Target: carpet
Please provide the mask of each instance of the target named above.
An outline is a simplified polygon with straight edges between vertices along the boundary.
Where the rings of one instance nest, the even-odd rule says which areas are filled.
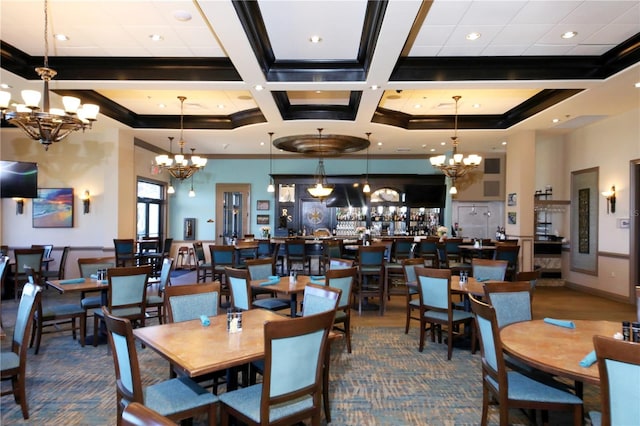
[[[452,361],[446,361],[446,345],[427,342],[423,353],[417,352],[418,332],[414,326],[406,336],[401,328],[388,328],[362,327],[353,330],[353,354],[346,353],[344,341],[339,339],[332,347],[330,388],[332,425],[478,425],[480,421],[482,396],[480,380],[480,355],[471,355],[468,350],[454,349]],[[27,371],[27,394],[31,419],[23,421],[19,407],[9,395],[1,399],[1,424],[58,425],[114,425],[116,416],[114,370],[113,359],[106,346],[83,348],[66,332],[44,335],[39,355],[29,352]],[[166,378],[169,370],[168,363],[152,350],[147,348],[138,350],[143,382],[149,384]],[[598,407],[597,388],[585,384],[586,411]],[[511,424],[527,424],[521,412],[513,410],[510,419]],[[568,418],[551,413],[551,424],[559,425],[567,424]],[[497,409],[491,411],[490,424],[498,423]],[[13,324],[5,323],[5,331],[11,336]],[[193,425],[206,424],[205,419],[197,418]],[[7,348],[10,338],[2,340],[3,351]],[[3,391],[9,383],[2,383]]]
[[[184,269],[176,269],[172,271],[171,270],[170,278],[177,278],[185,275],[195,271],[196,270]]]

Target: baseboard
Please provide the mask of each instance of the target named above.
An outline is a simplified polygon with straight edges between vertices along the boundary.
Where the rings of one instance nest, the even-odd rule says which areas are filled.
[[[634,300],[620,295],[611,293],[590,287],[585,286],[574,283],[565,280],[565,286],[568,288],[590,294],[607,299],[618,302],[628,304],[633,304],[636,302]]]

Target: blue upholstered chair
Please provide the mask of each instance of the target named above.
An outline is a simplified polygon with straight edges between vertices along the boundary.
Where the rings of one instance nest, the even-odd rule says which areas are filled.
[[[328,266],[328,270],[333,269],[347,269],[353,267],[354,263],[354,260],[350,259],[338,258],[330,258],[329,261]]]
[[[132,266],[136,265],[137,261],[135,250],[135,243],[133,239],[113,239],[114,245],[116,264],[117,267]]]
[[[640,344],[617,340],[603,336],[594,336],[593,339],[600,377],[601,411],[589,413],[593,426],[630,425],[636,425],[640,424],[640,382]]]
[[[220,282],[207,282],[209,283],[170,286],[165,289],[165,310],[168,323],[187,321],[195,319],[199,319],[201,315],[212,316],[218,315],[218,310],[220,294]]]
[[[63,249],[58,269],[56,270],[42,270],[42,277],[46,280],[60,280],[64,279],[65,275],[66,260],[70,251],[70,246],[65,246]]]
[[[328,338],[334,319],[334,310],[318,314],[300,317],[284,321],[269,321],[264,324],[265,346],[264,374],[262,383],[224,393],[219,397],[222,403],[221,425],[228,426],[230,415],[243,423],[251,425],[282,424],[294,424],[311,417],[311,424],[320,425],[322,390],[322,374]]]
[[[264,280],[276,275],[275,272],[275,263],[273,258],[267,257],[266,258],[248,259],[244,262],[249,273],[249,280]],[[267,295],[270,297],[275,297],[276,293],[271,290],[267,287],[262,287],[260,288],[252,288],[252,295],[255,300],[260,295]]]
[[[496,245],[496,249],[494,253],[494,260],[503,260],[508,262],[506,276],[508,280],[513,280],[518,270],[518,259],[520,247],[519,245],[511,244],[500,243]]]
[[[40,285],[41,281],[42,260],[44,254],[44,250],[41,246],[40,248],[22,249],[14,249],[15,261],[15,266],[13,278],[14,282],[14,296],[15,300],[18,300],[19,291],[22,285],[29,281],[25,271],[25,267],[29,267],[33,270],[35,282]]]
[[[325,277],[325,285],[341,290],[340,299],[336,308],[336,316],[334,322],[334,328],[344,333],[346,340],[347,352],[351,354],[351,331],[350,324],[352,296],[353,289],[357,275],[357,268],[351,267],[344,269],[331,269],[326,272]]]
[[[125,267],[111,268],[107,270],[108,288],[108,305],[106,311],[117,317],[128,319],[135,322],[143,327],[145,325],[146,309],[146,288],[152,269],[151,265],[136,267]],[[104,319],[103,315],[104,309],[96,309],[93,311],[94,319],[94,323],[93,346],[97,346],[98,340],[98,330],[99,322]]]
[[[340,299],[341,290],[327,286],[309,283],[305,287],[303,301],[303,309],[302,316],[306,316],[313,315],[331,310],[335,311]]]
[[[487,425],[490,404],[495,398],[499,407],[500,425],[507,426],[509,409],[514,408],[520,408],[546,411],[551,410],[567,410],[573,413],[573,426],[582,426],[582,414],[583,402],[579,397],[573,394],[542,383],[528,377],[516,371],[508,371],[504,361],[502,344],[499,337],[499,329],[494,308],[470,296],[472,312],[476,315],[476,322],[481,344],[483,395],[483,405],[481,421],[481,425]]]
[[[498,327],[500,328],[516,322],[529,321],[532,319],[532,289],[528,282],[490,282],[484,284],[484,290],[488,303],[492,305],[495,311]]]
[[[230,289],[226,279],[225,268],[229,267],[232,268],[236,266],[236,251],[234,246],[228,245],[219,245],[209,245],[210,255],[213,274],[212,280],[219,280],[221,284],[221,293],[225,298],[225,305],[228,305],[230,296]]]
[[[206,262],[205,252],[204,251],[203,244],[200,240],[193,243],[193,247],[196,259],[196,282],[205,282],[209,276],[213,281],[213,268],[211,262]]]
[[[248,310],[254,308],[261,308],[274,311],[286,309],[290,309],[290,302],[275,298],[267,298],[253,299],[252,290],[250,283],[249,273],[247,269],[229,268],[225,268],[226,279],[231,291],[231,308],[242,310]]]
[[[384,290],[385,285],[384,280],[385,275],[384,270],[386,245],[372,245],[370,246],[358,246],[358,279],[354,294],[358,301],[358,312],[360,316],[362,312],[363,301],[371,297],[379,298],[379,314],[382,315],[384,307]]]
[[[406,313],[405,334],[408,334],[411,318],[420,322],[420,317],[411,315],[417,310],[419,312],[420,302],[417,286],[417,278],[415,272],[415,266],[424,266],[424,258],[410,258],[402,261],[404,276],[406,291]]]
[[[76,318],[79,322],[80,342],[83,348],[85,344],[86,326],[86,313],[79,303],[63,303],[60,297],[54,297],[48,299],[48,303],[39,303],[36,310],[29,347],[35,346],[34,354],[38,354],[42,335],[46,326],[54,329],[49,332],[67,331],[59,327],[62,324],[67,323],[71,324],[72,336],[76,340]],[[34,285],[36,284],[33,270],[29,267],[25,267],[25,272],[28,278],[28,282]]]
[[[541,272],[539,269],[532,271],[526,271],[518,272],[516,275],[515,281],[527,281],[530,283],[532,290],[535,290],[538,281],[541,277]]]
[[[160,276],[158,281],[150,283],[147,288],[146,301],[147,317],[150,318],[156,316],[160,324],[163,323],[165,316],[163,313],[164,303],[164,294],[165,290],[170,284],[170,275],[173,268],[173,258],[164,258],[162,261],[162,265],[160,269]],[[153,310],[150,316],[149,307]],[[155,290],[155,292],[149,293],[150,290]]]
[[[26,379],[27,345],[33,322],[34,314],[37,307],[40,303],[41,295],[41,287],[27,282],[23,287],[22,293],[19,304],[12,338],[11,349],[0,353],[1,381],[11,380],[11,389],[3,392],[1,396],[13,394],[16,402],[21,406],[23,417],[25,420],[29,418],[28,407],[28,403],[26,395]]]
[[[502,260],[493,260],[489,259],[473,258],[472,261],[472,276],[479,281],[504,281],[507,268],[509,262]]]
[[[134,402],[127,405],[124,409],[121,420],[121,426],[175,426],[175,423],[166,417],[161,415],[155,411],[137,402]]]
[[[416,257],[420,257],[424,259],[425,263],[425,266],[429,266],[433,268],[437,268],[438,262],[438,256],[436,247],[439,240],[437,237],[428,237],[420,240],[416,248]]]
[[[322,247],[322,256],[320,262],[320,272],[323,273],[330,268],[330,263],[331,259],[340,259],[342,256],[343,241],[339,240],[324,240]]]
[[[417,279],[420,304],[420,317],[421,321],[419,351],[423,352],[426,329],[428,324],[431,335],[431,340],[435,342],[435,336],[437,332],[439,344],[441,343],[443,327],[446,327],[448,348],[447,359],[451,360],[454,339],[462,336],[459,325],[464,325],[466,332],[471,328],[471,336],[472,352],[475,353],[475,328],[473,324],[474,318],[471,312],[456,310],[452,308],[450,283],[451,279],[451,271],[431,268],[415,267],[415,271]]]
[[[77,260],[81,278],[92,278],[96,277],[98,270],[112,268],[116,266],[115,258],[111,257],[101,257],[97,258],[80,258]],[[101,306],[106,297],[102,298],[101,292],[81,292],[81,305],[85,311],[98,308]]]
[[[287,239],[285,242],[285,250],[288,274],[293,269],[295,264],[300,264],[303,274],[306,270],[310,274],[310,258],[307,253],[306,243],[304,239]]]
[[[106,308],[102,306],[102,316],[107,326],[109,342],[114,361],[117,397],[117,420],[120,425],[124,408],[131,403],[136,402],[141,404],[174,421],[191,418],[202,413],[208,414],[209,425],[215,425],[218,397],[209,392],[187,377],[174,378],[159,382],[143,387],[132,324],[128,319],[112,316]]]

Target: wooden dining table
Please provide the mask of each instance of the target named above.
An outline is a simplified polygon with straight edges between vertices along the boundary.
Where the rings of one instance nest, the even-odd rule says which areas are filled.
[[[266,279],[258,280],[252,280],[250,284],[252,288],[268,289],[280,293],[284,294],[290,297],[290,309],[291,317],[297,317],[298,294],[303,293],[307,284],[311,283],[311,276],[307,275],[297,275],[295,282],[292,283],[289,276],[281,277],[280,278],[278,283],[266,286],[260,284],[270,281]]]
[[[517,359],[536,368],[551,374],[579,382],[599,385],[600,380],[597,362],[588,367],[580,367],[580,361],[594,349],[593,342],[593,335],[602,335],[611,337],[617,332],[622,331],[620,322],[581,320],[572,320],[575,325],[574,329],[549,324],[541,320],[534,320],[514,323],[504,327],[500,332],[504,352]]]

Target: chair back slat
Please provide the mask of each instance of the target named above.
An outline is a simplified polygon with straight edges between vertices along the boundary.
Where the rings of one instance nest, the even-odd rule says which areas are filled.
[[[209,282],[201,284],[195,284],[175,286],[168,287],[166,291],[166,299],[168,322],[181,322],[200,318],[201,315],[214,316],[218,315],[218,309],[220,297],[220,284],[217,282]]]

